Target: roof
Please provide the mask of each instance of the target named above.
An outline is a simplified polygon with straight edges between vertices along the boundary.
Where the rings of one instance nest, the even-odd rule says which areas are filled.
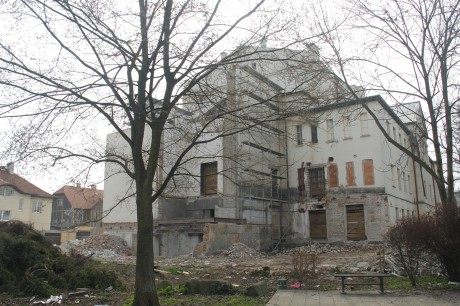
[[[395,112],[384,100],[379,94],[375,96],[371,96],[363,98],[336,103],[329,104],[324,106],[318,107],[312,109],[313,112],[322,112],[339,108],[347,107],[357,105],[361,105],[366,104],[372,102],[378,102],[386,111],[396,122],[407,134],[411,134],[411,133],[407,126]]]
[[[27,194],[36,197],[52,198],[51,194],[49,194],[20,176],[14,173],[11,173],[6,167],[0,166],[0,186],[11,186],[19,192],[23,194]]]
[[[63,186],[57,191],[52,195],[56,196],[60,195],[64,195],[67,199],[72,208],[77,209],[91,209],[97,204],[103,201],[103,191],[93,188],[85,188],[74,186]]]

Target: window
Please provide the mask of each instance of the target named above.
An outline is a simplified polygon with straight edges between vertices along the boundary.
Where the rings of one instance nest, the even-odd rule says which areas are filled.
[[[334,126],[333,119],[327,119],[327,140],[329,141],[333,141],[335,140],[334,133]]]
[[[363,169],[364,181],[364,185],[374,185],[374,173],[373,160],[371,159],[366,159],[364,160],[363,161]]]
[[[389,120],[386,120],[386,130],[389,135],[390,133],[390,124]]]
[[[407,148],[406,139],[407,138],[403,138],[403,145],[406,149]]]
[[[296,137],[297,145],[301,145],[303,144],[302,133],[302,125],[297,125],[296,128]]]
[[[396,179],[396,167],[393,165],[391,165],[391,181],[392,187],[396,188],[396,183],[395,185]]]
[[[412,194],[412,188],[410,175],[409,174],[407,178],[408,182],[408,186],[409,194]]]
[[[393,128],[393,140],[397,141],[396,134],[396,130],[394,126]]]
[[[10,211],[4,210],[0,210],[0,221],[9,221],[10,219]]]
[[[22,211],[23,209],[24,201],[25,200],[21,198],[19,201],[18,208],[19,211]]]
[[[62,207],[63,205],[63,199],[57,199],[57,207]]]
[[[314,143],[318,143],[318,142],[317,126],[316,125],[312,125],[311,128],[311,142]]]
[[[397,169],[397,173],[398,187],[399,190],[402,190],[401,179],[401,171],[398,167]]]
[[[217,162],[213,162],[209,163],[205,163],[201,164],[201,194],[206,195],[218,194],[217,193]]]
[[[312,198],[321,198],[324,196],[325,186],[325,177],[324,168],[313,168],[308,170],[310,185],[310,193]]]
[[[7,186],[4,186],[0,187],[0,195],[7,196],[12,196],[14,192],[12,188]]]
[[[329,187],[338,187],[338,169],[336,164],[330,164],[328,167],[328,179]]]
[[[369,126],[367,117],[367,113],[362,113],[360,114],[361,132],[361,136],[368,136],[369,134]]]
[[[346,172],[347,182],[347,186],[354,186],[356,185],[355,181],[354,168],[354,163],[352,162],[346,162]]]
[[[402,144],[402,138],[400,133],[398,134],[399,136],[399,144]]]
[[[351,132],[350,117],[348,116],[344,118],[344,128],[343,126],[344,134],[344,139],[348,139],[352,138],[351,136]]]
[[[41,213],[42,209],[42,202],[36,201],[34,201],[33,204],[33,212],[36,213]]]
[[[407,192],[407,185],[406,174],[407,173],[403,172],[403,182],[404,192]]]

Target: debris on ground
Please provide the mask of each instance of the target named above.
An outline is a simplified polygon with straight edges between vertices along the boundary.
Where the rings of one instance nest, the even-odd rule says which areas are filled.
[[[59,246],[62,252],[66,254],[70,254],[72,252],[87,257],[93,257],[103,259],[108,259],[116,257],[131,255],[131,251],[129,247],[124,239],[118,236],[114,235],[105,235],[101,235],[91,236],[85,239],[79,240],[70,240],[63,243]]]
[[[227,249],[221,252],[221,255],[227,256],[233,258],[244,258],[256,256],[262,256],[264,255],[260,252],[250,247],[243,243],[235,243],[232,245]]]

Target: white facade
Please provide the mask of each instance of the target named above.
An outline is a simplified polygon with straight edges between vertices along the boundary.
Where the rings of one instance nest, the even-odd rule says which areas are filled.
[[[387,140],[370,114],[362,106],[363,102],[374,112],[384,130],[400,144],[412,151],[414,144],[411,129],[417,125],[407,118],[403,122],[379,96],[350,101],[349,96],[333,73],[319,61],[312,65],[311,59],[318,59],[317,50],[313,48],[303,52],[286,50],[266,53],[250,62],[218,70],[207,79],[206,91],[194,91],[175,114],[165,131],[157,184],[161,183],[178,156],[189,144],[190,139],[204,131],[198,138],[202,143],[192,148],[181,161],[174,177],[161,199],[154,203],[154,215],[157,225],[155,245],[159,255],[176,255],[190,252],[197,243],[210,238],[201,231],[207,222],[254,225],[260,227],[260,244],[268,248],[277,243],[301,244],[310,239],[345,240],[381,240],[386,229],[402,217],[428,211],[435,205],[435,188],[427,173]],[[134,193],[131,180],[116,167],[106,164],[104,210],[112,212],[105,218],[106,230],[125,234],[135,230],[136,213],[133,198],[119,202],[127,196]],[[116,133],[107,137],[108,150],[130,157],[127,147]],[[298,60],[269,60],[280,56],[284,58],[306,57],[311,60],[308,66],[298,64]],[[167,247],[180,240],[181,247]],[[429,160],[425,151],[421,150],[422,158]],[[219,119],[207,125],[212,117]]]

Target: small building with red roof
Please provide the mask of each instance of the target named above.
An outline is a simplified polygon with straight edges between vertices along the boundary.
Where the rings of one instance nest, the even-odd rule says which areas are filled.
[[[18,220],[31,225],[37,230],[42,232],[50,230],[51,215],[52,207],[52,195],[39,188],[14,172],[14,165],[10,163],[6,166],[0,166],[0,221]]]
[[[71,186],[67,185],[62,187],[53,194],[53,198],[51,222],[51,229],[56,230],[67,230],[82,226],[89,227],[100,228],[102,223],[101,219],[102,217],[103,191],[96,188],[96,185],[92,185],[88,188],[81,187],[78,183],[76,186]]]

